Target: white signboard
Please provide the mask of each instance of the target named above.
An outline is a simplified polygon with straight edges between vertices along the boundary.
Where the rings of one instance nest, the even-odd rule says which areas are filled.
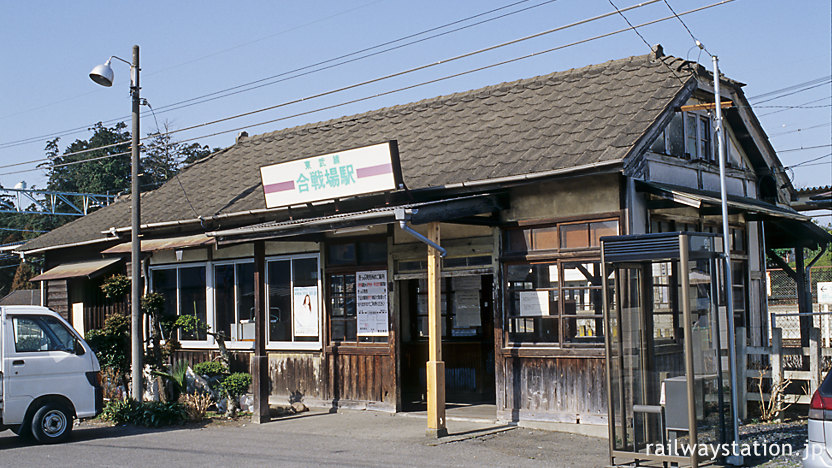
[[[357,335],[362,336],[388,336],[388,304],[387,271],[383,270],[356,272]]]
[[[272,208],[351,196],[359,194],[396,189],[393,160],[393,141],[380,144],[266,166],[260,168],[267,209]]]
[[[293,323],[295,336],[318,336],[318,289],[315,285],[310,287],[297,287],[293,288]]]
[[[549,291],[524,291],[519,292],[520,312],[520,316],[529,317],[549,316]]]
[[[818,304],[832,304],[832,282],[817,282],[818,294]]]

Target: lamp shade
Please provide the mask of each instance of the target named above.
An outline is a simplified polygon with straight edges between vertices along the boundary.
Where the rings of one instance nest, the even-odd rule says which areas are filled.
[[[95,66],[89,74],[90,78],[95,82],[100,85],[107,87],[111,87],[113,83],[114,76],[113,71],[110,65],[110,60],[109,60],[103,64]]]

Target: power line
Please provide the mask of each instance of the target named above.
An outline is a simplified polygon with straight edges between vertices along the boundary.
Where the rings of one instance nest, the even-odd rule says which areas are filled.
[[[818,157],[803,161],[786,167],[792,168],[799,167],[803,166],[816,161],[832,156],[832,153],[828,153],[828,154]]]
[[[376,0],[355,7],[344,10],[326,17],[315,20],[274,33],[212,53],[171,66],[164,69],[144,74],[144,76],[155,75],[164,71],[192,63],[230,51],[251,44],[295,30],[337,17],[372,5],[380,2],[382,0]],[[98,89],[67,98],[29,109],[6,115],[0,116],[0,120],[22,114],[46,108],[56,104],[68,101],[96,93]]]
[[[832,96],[826,96],[826,97],[815,99],[798,104],[795,106],[804,106],[832,98]],[[778,113],[783,112],[789,110],[787,107],[786,109],[782,109],[769,112],[761,113],[763,114],[758,114],[758,117],[761,117]],[[795,107],[794,105],[790,107]]]
[[[799,89],[798,90],[783,94],[760,101],[753,103],[753,105],[757,105],[779,99],[785,97],[800,93],[813,89],[832,83],[832,80],[828,80],[823,82],[810,86]]]
[[[306,111],[244,126],[203,135],[188,139],[181,140],[180,143],[225,134],[281,121],[372,99],[439,82],[549,53],[566,48],[619,34],[630,30],[630,28],[625,28],[576,41],[552,48],[509,59],[407,86]],[[171,134],[230,120],[260,112],[311,99],[321,95],[315,95],[310,97],[298,99],[261,109],[169,132]],[[128,152],[105,156],[40,168],[3,173],[1,175],[8,175],[81,163],[129,154]],[[719,2],[689,10],[679,15],[685,15],[698,12],[735,1],[733,0],[723,0]],[[642,23],[635,27],[642,27],[673,19],[673,15]],[[359,83],[348,87],[320,94],[330,94],[346,89],[363,85]],[[561,29],[589,21],[592,19],[570,24],[559,29]],[[420,69],[435,65],[430,64],[410,70]],[[396,76],[410,72],[406,71],[393,74]],[[527,38],[523,38],[511,42],[518,42]],[[380,81],[383,77],[371,81]],[[615,12],[601,16],[609,16]],[[467,54],[472,55],[481,51]],[[446,63],[448,61],[435,63]],[[499,45],[492,48],[503,46]]]
[[[812,129],[824,127],[832,125],[832,122],[827,122],[827,123],[806,127],[788,131],[776,133],[768,135],[770,138],[773,137],[796,133]]]
[[[399,42],[473,19],[530,1],[531,0],[521,0],[510,4],[412,34],[346,54],[267,77],[192,98],[176,102],[159,107],[160,113],[183,108],[252,90],[343,65],[445,35],[502,18],[553,2],[557,0],[547,0],[541,3],[469,25],[379,51],[310,71],[242,90],[239,89],[339,60]],[[5,143],[0,143],[0,149],[31,143],[47,137],[64,136],[85,130],[89,126],[84,126],[67,130]],[[107,124],[128,118],[129,116],[106,120]],[[228,93],[235,90],[239,91]]]
[[[748,98],[749,101],[752,101],[763,98],[783,92],[789,91],[811,85],[817,84],[823,81],[827,81],[832,80],[832,75],[826,75],[828,76],[820,77],[815,79],[800,83],[792,85],[782,88],[773,90],[765,93]]]
[[[665,4],[668,8],[682,25],[689,35],[694,42],[695,46],[706,52],[709,56],[713,56],[707,49],[702,42],[697,39],[694,35],[691,30],[682,19],[676,12],[667,0],[663,0]]]
[[[814,149],[832,147],[832,144],[823,144],[825,145],[821,145],[811,146],[807,147],[793,148],[782,150],[776,150],[777,153],[781,153],[799,151]]]
[[[287,101],[271,106],[199,124],[168,132],[168,134],[178,133],[254,114],[317,98],[400,76],[465,58],[532,39],[577,26],[602,19],[615,14],[615,11],[600,15],[513,40],[446,59],[432,62],[424,65],[357,83],[340,88],[293,100]],[[623,10],[618,10],[618,13],[646,6],[661,0],[649,0],[649,1],[628,7]],[[69,153],[64,156],[94,151],[108,146],[103,146],[73,153]],[[22,162],[0,167],[1,168],[27,164],[28,162]],[[29,162],[40,162],[46,161],[46,159],[40,159]],[[130,143],[124,142],[110,146],[116,146]],[[149,137],[141,137],[140,140],[145,140]],[[726,0],[721,3],[734,0]]]
[[[629,20],[622,12],[627,10],[626,7],[623,11],[616,6],[612,0],[608,0],[611,6],[616,9],[617,14],[621,16],[629,26],[644,43],[651,51],[653,47],[644,37],[638,30]],[[659,61],[670,70],[673,75],[683,84],[686,82],[666,63],[662,60]],[[674,14],[675,17],[675,11]]]

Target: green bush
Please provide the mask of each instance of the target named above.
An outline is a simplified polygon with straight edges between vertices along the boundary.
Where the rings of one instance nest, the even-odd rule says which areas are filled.
[[[213,361],[206,361],[194,365],[193,370],[198,375],[211,377],[223,375],[229,372],[221,362]]]
[[[123,299],[131,289],[131,279],[127,276],[123,274],[118,274],[110,277],[101,285],[101,289],[107,299]]]
[[[247,392],[252,380],[250,373],[238,372],[229,375],[221,381],[221,385],[228,396],[236,400]]]
[[[102,413],[102,419],[118,424],[123,424],[127,423],[149,427],[159,427],[180,424],[187,419],[187,412],[184,406],[178,402],[138,402],[132,399],[126,400],[111,400],[105,407]]]

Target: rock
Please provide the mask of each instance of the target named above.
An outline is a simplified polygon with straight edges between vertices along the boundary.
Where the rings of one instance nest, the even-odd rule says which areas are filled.
[[[217,394],[212,390],[208,380],[194,372],[189,366],[186,373],[186,393],[192,394],[195,393],[210,393],[216,400]]]
[[[250,412],[254,412],[254,399],[252,394],[245,394],[239,397],[239,402],[241,410]]]
[[[303,403],[298,401],[293,403],[292,403],[291,407],[294,412],[297,413],[308,411],[308,410],[307,406]]]

